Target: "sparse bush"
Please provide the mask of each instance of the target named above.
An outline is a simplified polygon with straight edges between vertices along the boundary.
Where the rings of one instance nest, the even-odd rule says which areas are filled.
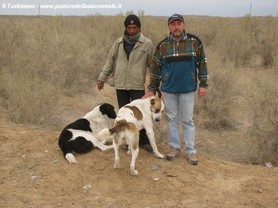
[[[255,78],[258,87],[254,89],[256,93],[254,99],[250,100],[250,105],[252,108],[254,113],[252,127],[252,136],[253,134],[252,142],[252,146],[254,149],[256,157],[253,157],[253,163],[264,164],[267,162],[270,162],[278,166],[278,85],[273,83],[277,82],[277,72],[274,70],[263,70],[265,71],[256,72],[260,74],[259,78]]]
[[[263,42],[261,44],[263,45],[261,53],[262,59],[262,66],[266,68],[272,67],[274,64],[274,59],[273,55],[274,57],[273,51],[275,50],[273,44],[270,42],[261,41]]]
[[[11,74],[6,72],[2,72],[0,81],[3,83],[0,88],[1,96],[0,102],[7,111],[12,121],[19,123],[31,124],[38,125],[42,123],[51,117],[57,108],[61,97],[60,91],[56,89],[54,85],[46,80],[39,79],[37,76],[32,74],[23,72],[21,73],[15,73]]]
[[[236,70],[230,62],[230,64],[226,63],[214,62],[218,57],[214,55],[210,55],[209,59],[211,63],[209,66],[210,72],[210,76],[208,92],[206,96],[201,98],[196,97],[196,106],[197,122],[200,122],[201,117],[201,123],[204,124],[204,127],[210,129],[233,129],[233,121],[231,113],[231,110],[234,104],[234,97],[239,95],[237,90],[240,90],[233,86],[237,86],[238,79],[241,75],[240,71]]]

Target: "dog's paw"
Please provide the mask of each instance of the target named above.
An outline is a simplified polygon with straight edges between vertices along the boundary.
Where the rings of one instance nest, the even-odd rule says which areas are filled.
[[[113,145],[109,145],[107,146],[106,144],[105,148],[102,149],[102,151],[107,151],[105,150],[113,149]]]
[[[77,159],[76,161],[75,156],[71,153],[67,153],[65,156],[65,158],[69,161],[70,165],[72,163],[77,163]]]
[[[117,169],[121,168],[120,167],[120,165],[119,160],[115,160],[114,167],[112,168]]]
[[[133,176],[138,175],[138,171],[133,168],[131,168],[131,175],[135,175]]]
[[[119,169],[120,167],[120,165],[118,164],[114,164],[113,168],[115,169]]]
[[[160,153],[155,153],[155,155],[156,157],[161,159],[164,158],[164,155]]]
[[[132,150],[128,149],[127,154],[130,155],[131,155],[131,151]]]

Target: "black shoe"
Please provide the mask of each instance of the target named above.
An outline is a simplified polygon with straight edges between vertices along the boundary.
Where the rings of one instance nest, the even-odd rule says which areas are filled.
[[[144,149],[150,153],[154,152],[153,151],[153,150],[150,144],[139,144],[139,146],[143,149]]]

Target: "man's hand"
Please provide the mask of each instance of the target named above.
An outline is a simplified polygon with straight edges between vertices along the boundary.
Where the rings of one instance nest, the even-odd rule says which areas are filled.
[[[98,80],[97,83],[97,87],[99,91],[103,90],[104,88],[104,81],[102,81]]]
[[[154,93],[150,91],[149,91],[140,99],[144,99],[145,98],[154,96]]]
[[[207,88],[201,87],[199,87],[198,90],[198,96],[200,97],[205,96],[207,92]]]

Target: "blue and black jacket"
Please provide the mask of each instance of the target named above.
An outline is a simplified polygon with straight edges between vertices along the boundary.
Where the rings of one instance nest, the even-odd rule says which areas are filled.
[[[196,91],[199,82],[199,87],[207,87],[207,81],[209,77],[207,67],[207,63],[205,54],[201,40],[196,36],[188,33],[184,33],[184,36],[177,42],[172,38],[171,34],[166,38],[159,43],[156,49],[155,53],[150,69],[150,84],[148,87],[149,91],[156,92],[160,88],[161,92],[174,93],[186,93]]]

